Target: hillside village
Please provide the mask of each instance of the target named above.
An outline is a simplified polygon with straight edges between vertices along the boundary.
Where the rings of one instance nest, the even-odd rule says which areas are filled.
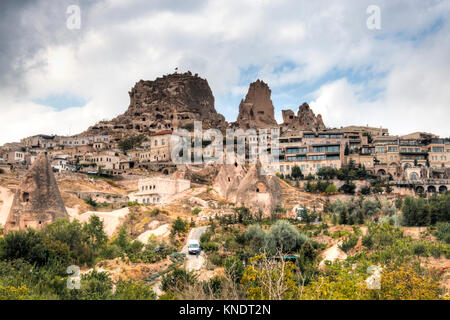
[[[41,231],[55,241],[48,229],[56,228],[65,218],[68,228],[78,221],[88,229],[99,223],[106,238],[90,249],[89,258],[67,256],[67,261],[77,261],[87,282],[95,280],[96,272],[107,272],[113,293],[126,281],[140,281],[153,291],[147,297],[165,299],[193,299],[201,281],[211,287],[219,280],[221,292],[204,291],[198,298],[287,299],[288,295],[275,296],[262,290],[264,270],[254,266],[255,261],[268,268],[287,268],[283,265],[266,263],[270,257],[289,256],[293,259],[292,270],[281,270],[293,278],[302,275],[306,288],[302,296],[298,286],[288,297],[303,299],[397,299],[390,290],[375,293],[366,288],[359,290],[360,297],[349,296],[335,284],[345,278],[344,271],[353,275],[349,285],[359,288],[368,275],[365,270],[371,264],[386,270],[386,280],[400,277],[416,282],[423,292],[406,289],[411,282],[403,284],[405,299],[438,299],[448,297],[450,285],[449,238],[450,138],[442,138],[431,133],[417,132],[402,136],[390,136],[388,129],[363,126],[328,128],[321,115],[316,115],[307,103],[302,103],[296,111],[282,110],[283,124],[276,123],[269,85],[260,80],[251,83],[239,106],[239,115],[235,122],[228,122],[215,109],[213,94],[206,80],[189,72],[169,74],[151,81],[138,81],[129,93],[130,105],[123,114],[111,120],[99,122],[78,135],[64,136],[40,134],[0,146],[0,224],[4,239],[17,232]],[[178,129],[185,129],[194,137],[194,121],[201,121],[204,130],[214,128],[225,134],[227,129],[267,129],[244,137],[249,149],[259,148],[262,139],[267,151],[277,162],[249,161],[248,154],[244,163],[218,164],[176,163],[173,158],[172,134]],[[197,256],[188,255],[188,240],[199,240],[203,251]],[[333,293],[319,292],[318,280],[328,281]],[[278,151],[273,153],[271,129],[277,129]],[[205,138],[199,151],[205,158],[211,154],[202,153],[212,141]],[[277,241],[277,232],[289,234]],[[187,274],[182,282],[176,274]]]

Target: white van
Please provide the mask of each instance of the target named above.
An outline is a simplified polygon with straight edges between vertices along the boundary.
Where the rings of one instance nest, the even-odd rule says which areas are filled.
[[[198,240],[189,240],[188,245],[188,253],[191,254],[199,254],[201,250],[200,245]]]

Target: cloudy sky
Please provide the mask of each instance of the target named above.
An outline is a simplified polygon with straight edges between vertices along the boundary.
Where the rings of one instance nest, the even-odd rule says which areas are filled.
[[[57,134],[76,134],[102,119],[110,119],[126,110],[129,102],[128,91],[140,79],[150,80],[173,71],[176,66],[183,72],[189,70],[207,79],[216,99],[216,109],[230,121],[237,119],[239,101],[245,96],[249,83],[259,78],[271,86],[276,118],[280,122],[282,109],[290,108],[296,110],[304,102],[308,102],[316,113],[321,113],[327,126],[364,125],[387,127],[393,135],[419,131],[433,132],[445,137],[450,136],[450,1],[416,0],[395,1],[385,0],[325,1],[247,0],[209,1],[205,0],[118,0],[2,1],[0,8],[0,144],[38,133]],[[367,8],[374,5],[380,9],[380,29],[368,28],[367,21],[374,23],[373,12]],[[74,11],[67,11],[72,4],[80,8],[81,28],[73,28]]]

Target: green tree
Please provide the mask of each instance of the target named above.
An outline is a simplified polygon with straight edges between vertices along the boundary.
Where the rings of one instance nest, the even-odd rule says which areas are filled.
[[[179,234],[185,232],[187,229],[187,223],[181,218],[179,217],[173,222],[172,227],[172,231],[175,233]]]
[[[303,177],[304,177],[302,172],[299,166],[295,165],[292,169],[292,170],[291,174],[292,178],[297,180],[299,179],[303,179]]]
[[[102,220],[96,215],[92,215],[89,219],[89,223],[88,223],[83,226],[83,231],[86,235],[87,239],[89,243],[93,248],[97,250],[105,246],[108,240],[108,237],[104,231],[104,225]]]
[[[267,235],[267,247],[269,252],[275,255],[278,251],[285,252],[290,252],[294,251],[302,245],[307,239],[306,235],[301,235],[295,227],[288,222],[284,220],[279,220],[273,225]]]

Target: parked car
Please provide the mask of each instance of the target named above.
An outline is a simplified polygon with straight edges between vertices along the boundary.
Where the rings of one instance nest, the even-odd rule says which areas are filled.
[[[191,254],[199,254],[201,251],[200,245],[198,240],[190,240],[188,243],[188,253]]]

